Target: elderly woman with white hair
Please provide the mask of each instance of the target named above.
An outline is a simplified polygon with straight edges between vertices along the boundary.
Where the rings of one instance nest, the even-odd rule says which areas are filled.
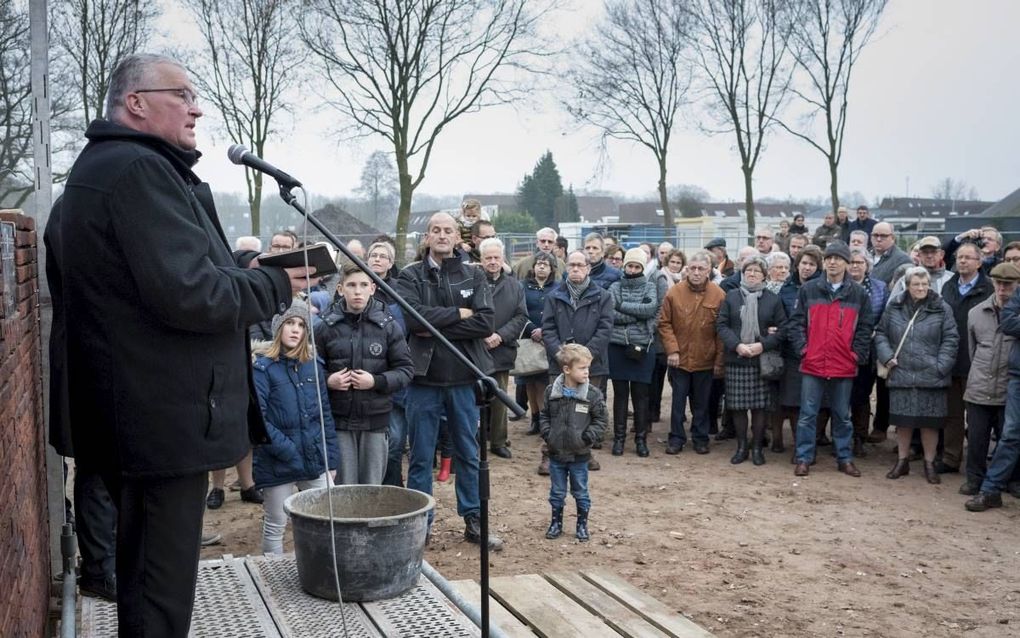
[[[926,480],[933,485],[941,482],[934,465],[939,430],[944,426],[947,413],[947,393],[959,343],[959,335],[953,311],[937,292],[931,289],[931,276],[924,267],[912,267],[904,275],[906,290],[894,297],[885,310],[875,334],[876,359],[888,368],[887,383],[890,395],[889,422],[897,428],[898,460],[886,476],[890,479],[897,479],[908,474],[910,447],[913,430],[920,427],[924,454],[924,472]]]
[[[765,284],[766,289],[773,293],[778,295],[780,290],[789,277],[791,266],[791,259],[785,252],[772,252],[766,257],[767,273]]]

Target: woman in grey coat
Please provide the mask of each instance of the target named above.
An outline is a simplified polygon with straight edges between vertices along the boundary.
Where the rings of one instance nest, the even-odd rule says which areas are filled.
[[[624,261],[624,273],[621,279],[610,284],[609,292],[613,300],[613,325],[609,349],[609,374],[614,389],[613,413],[614,440],[612,454],[618,456],[623,454],[626,431],[628,400],[632,401],[634,416],[635,445],[638,456],[645,457],[649,455],[646,440],[650,423],[649,408],[649,392],[655,360],[652,348],[658,311],[661,304],[656,283],[647,279],[643,272],[646,253],[638,247],[627,251]]]
[[[930,275],[924,267],[912,267],[904,275],[906,290],[898,295],[889,303],[876,330],[875,341],[877,360],[890,368],[887,383],[890,395],[889,422],[897,428],[898,460],[886,476],[890,479],[896,479],[909,473],[910,442],[914,428],[921,428],[921,437],[924,450],[924,471],[927,482],[934,484],[941,482],[934,465],[939,430],[943,427],[947,413],[947,389],[950,385],[959,339],[955,318],[949,305],[931,287]]]

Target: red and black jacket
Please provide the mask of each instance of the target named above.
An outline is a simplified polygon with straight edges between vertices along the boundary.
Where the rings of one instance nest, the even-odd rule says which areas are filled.
[[[867,360],[874,323],[873,315],[867,291],[847,275],[838,290],[834,291],[824,275],[804,284],[799,290],[797,303],[788,325],[788,337],[795,351],[802,355],[800,372],[824,378],[851,378],[856,377],[858,362]]]

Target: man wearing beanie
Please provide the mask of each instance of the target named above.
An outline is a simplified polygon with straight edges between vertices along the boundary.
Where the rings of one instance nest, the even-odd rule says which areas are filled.
[[[798,302],[788,325],[789,339],[795,351],[802,356],[800,370],[803,375],[800,412],[796,433],[796,476],[806,476],[815,459],[817,417],[823,396],[827,396],[832,416],[832,429],[839,471],[853,477],[861,476],[852,458],[852,427],[849,412],[850,394],[858,363],[867,358],[874,321],[868,294],[862,286],[852,280],[847,271],[850,259],[849,247],[843,241],[835,240],[826,245],[823,261],[825,275],[805,283],[798,292]]]

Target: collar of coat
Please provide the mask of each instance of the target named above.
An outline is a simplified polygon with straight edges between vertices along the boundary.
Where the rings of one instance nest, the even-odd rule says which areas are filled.
[[[556,379],[553,384],[550,394],[550,399],[560,399],[564,397],[563,389],[564,385],[564,375],[560,374]],[[577,388],[577,400],[587,403],[588,401],[590,383],[587,382]]]
[[[926,312],[943,312],[942,300],[941,296],[933,290],[929,290],[926,297],[922,302],[922,309]],[[897,294],[897,295],[889,305],[900,307],[909,304],[909,290],[905,290]]]
[[[346,301],[343,297],[337,297],[322,316],[322,321],[328,325],[333,326],[341,322],[353,323],[357,320],[365,320],[382,327],[394,318],[387,312],[386,306],[383,302],[373,297],[369,299],[368,303],[363,311],[359,314],[347,312]]]
[[[174,145],[159,137],[130,128],[110,121],[97,119],[90,124],[85,133],[90,145],[110,141],[128,141],[148,146],[165,157],[174,164],[176,169],[182,173],[193,178],[196,184],[201,181],[191,170],[202,155],[198,150],[187,150]]]

